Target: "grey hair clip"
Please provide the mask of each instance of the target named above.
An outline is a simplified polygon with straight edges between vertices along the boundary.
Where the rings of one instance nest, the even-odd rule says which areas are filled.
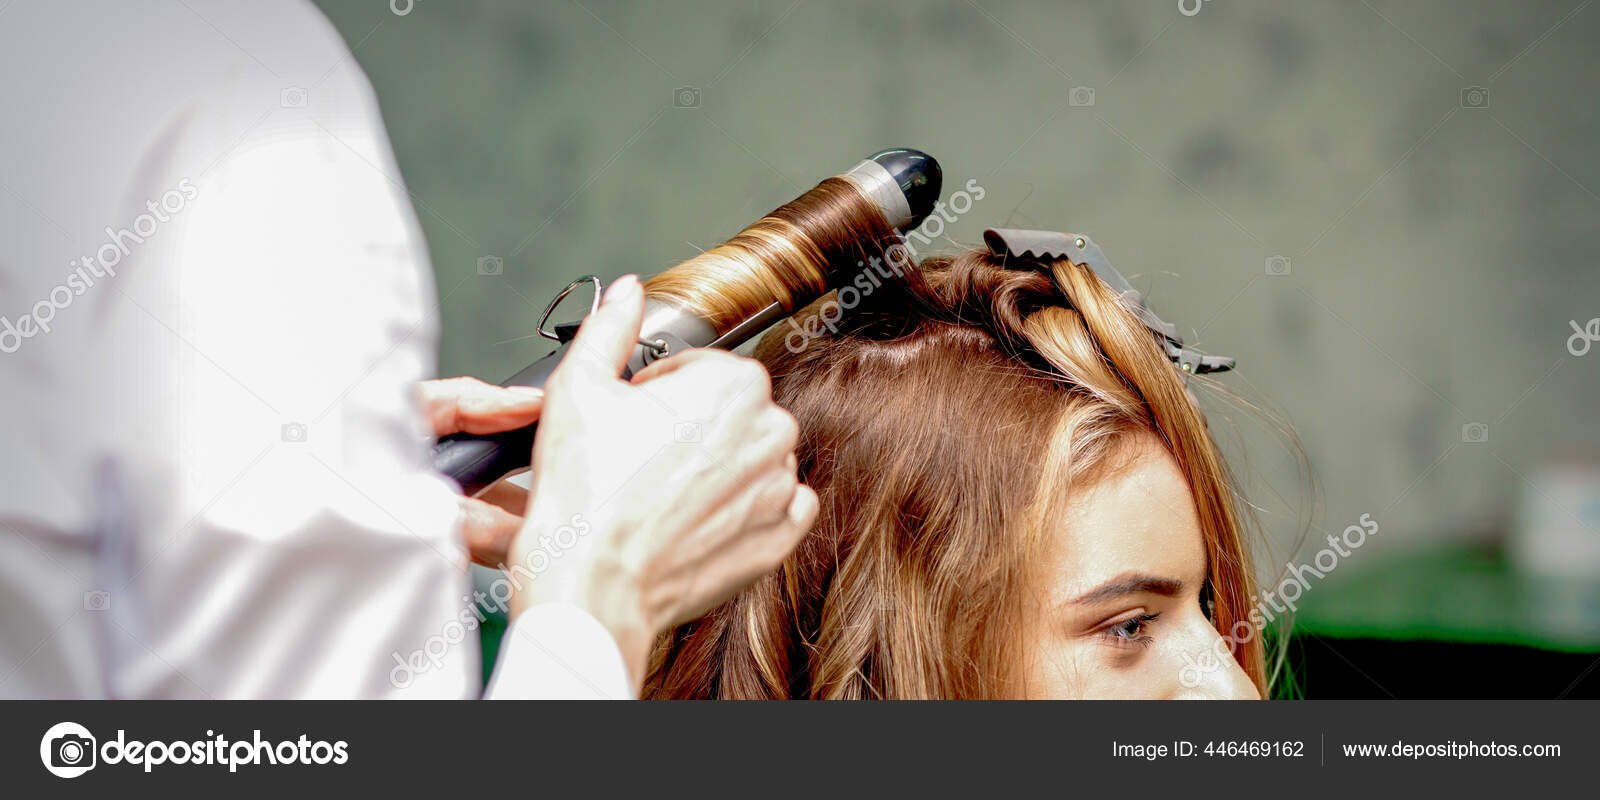
[[[1235,359],[1223,356],[1205,355],[1184,347],[1175,325],[1163,321],[1147,306],[1142,296],[1109,262],[1099,247],[1089,237],[1079,234],[1017,229],[989,229],[984,232],[985,243],[995,256],[1044,261],[1066,258],[1074,263],[1087,266],[1119,296],[1148,329],[1158,335],[1168,357],[1185,373],[1202,374],[1226,371],[1235,367]]]

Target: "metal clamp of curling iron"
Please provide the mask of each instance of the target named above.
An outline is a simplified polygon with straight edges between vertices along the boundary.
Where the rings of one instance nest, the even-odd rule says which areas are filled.
[[[570,342],[575,336],[579,323],[559,323],[552,332],[545,329],[554,311],[573,290],[587,283],[593,285],[593,298],[590,310],[591,314],[598,310],[600,300],[603,294],[604,288],[599,277],[595,275],[585,275],[575,279],[553,298],[547,306],[536,329],[536,333],[541,337],[563,344]],[[641,338],[637,340],[638,345],[644,349],[647,363],[652,360],[663,358],[672,352],[670,345],[663,337],[647,341]]]

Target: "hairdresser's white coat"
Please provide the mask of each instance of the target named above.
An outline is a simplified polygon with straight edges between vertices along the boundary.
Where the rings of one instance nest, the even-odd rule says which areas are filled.
[[[253,2],[125,3],[19,0],[0,19],[1,106],[0,151],[12,155],[0,168],[0,447],[8,462],[0,502],[0,697],[470,697],[478,693],[478,647],[452,486],[428,470],[425,425],[413,402],[413,385],[434,370],[435,296],[423,241],[366,80],[333,28],[309,5]],[[548,607],[530,610],[512,627],[491,695],[625,697],[631,690],[619,654],[604,629],[576,608]]]

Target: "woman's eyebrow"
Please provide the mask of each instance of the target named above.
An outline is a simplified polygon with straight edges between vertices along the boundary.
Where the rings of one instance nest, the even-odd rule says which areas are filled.
[[[1147,593],[1170,597],[1178,596],[1184,589],[1184,582],[1180,580],[1139,573],[1133,573],[1119,576],[1083,594],[1070,602],[1074,604],[1096,604],[1119,598],[1130,594]]]

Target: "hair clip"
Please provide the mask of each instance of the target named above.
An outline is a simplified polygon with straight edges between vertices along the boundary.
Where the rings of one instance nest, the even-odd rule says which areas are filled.
[[[1175,325],[1163,321],[1147,306],[1142,295],[1112,266],[1099,247],[1087,236],[1080,234],[1018,229],[990,229],[983,232],[985,242],[993,255],[1041,262],[1067,258],[1073,263],[1089,267],[1160,340],[1168,357],[1185,373],[1200,374],[1227,371],[1235,366],[1235,359],[1223,356],[1205,355],[1184,347]]]

